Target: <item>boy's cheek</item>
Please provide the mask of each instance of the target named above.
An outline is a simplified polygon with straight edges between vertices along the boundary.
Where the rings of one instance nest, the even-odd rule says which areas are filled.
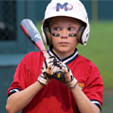
[[[57,37],[61,36],[60,35],[60,33],[52,33],[52,36]]]
[[[69,33],[68,36],[71,37],[76,37],[78,35],[75,33]]]

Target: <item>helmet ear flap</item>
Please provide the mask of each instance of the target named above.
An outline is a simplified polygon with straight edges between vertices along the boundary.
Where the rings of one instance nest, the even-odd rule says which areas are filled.
[[[77,39],[79,43],[83,44],[82,40],[82,36],[85,29],[85,26],[84,26],[80,27],[80,28],[78,32],[78,36]]]
[[[48,27],[44,27],[43,30],[44,28],[44,32],[46,37],[47,45],[51,45],[52,43],[50,30]]]

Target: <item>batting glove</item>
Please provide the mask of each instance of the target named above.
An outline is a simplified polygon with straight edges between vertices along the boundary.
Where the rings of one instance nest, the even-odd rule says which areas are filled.
[[[43,63],[42,70],[42,74],[40,74],[40,77],[39,75],[38,80],[41,84],[46,85],[47,85],[49,81],[53,78],[53,76],[51,72],[51,67],[53,63],[54,59],[55,60],[57,59],[53,56],[50,56],[50,57],[46,59]]]
[[[51,69],[53,74],[54,72],[55,74],[55,71],[59,70],[59,69],[64,71],[65,75],[64,73],[64,79],[60,80],[59,81],[65,84],[68,88],[72,88],[75,87],[78,82],[73,76],[72,72],[71,71],[67,66],[67,65],[61,62],[56,61],[55,64],[54,62]],[[58,79],[57,78],[57,80],[58,80]]]
[[[65,84],[69,89],[74,88],[77,84],[78,82],[77,79],[74,77],[70,69],[68,68],[68,71],[65,76],[67,76],[67,78],[65,82]],[[70,76],[70,77],[69,76]],[[69,77],[69,78],[68,77]]]

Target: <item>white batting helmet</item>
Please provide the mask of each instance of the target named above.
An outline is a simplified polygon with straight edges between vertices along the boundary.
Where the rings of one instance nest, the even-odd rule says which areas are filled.
[[[86,10],[83,4],[78,0],[52,0],[48,5],[45,12],[45,16],[42,22],[42,28],[41,26],[43,38],[46,45],[50,45],[52,44],[51,39],[50,31],[49,27],[49,23],[51,19],[51,18],[56,17],[62,16],[69,17],[77,19],[81,21],[86,25],[82,27],[81,27],[78,34],[78,42],[84,45],[86,45],[87,41],[89,37],[90,28],[87,14]]]

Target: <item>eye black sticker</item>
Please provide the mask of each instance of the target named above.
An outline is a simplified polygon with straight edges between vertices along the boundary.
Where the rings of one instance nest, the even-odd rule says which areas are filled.
[[[72,37],[76,37],[78,35],[75,33],[69,33],[69,35],[67,36]]]
[[[58,33],[53,33],[51,34],[55,37],[59,37],[61,35]]]

